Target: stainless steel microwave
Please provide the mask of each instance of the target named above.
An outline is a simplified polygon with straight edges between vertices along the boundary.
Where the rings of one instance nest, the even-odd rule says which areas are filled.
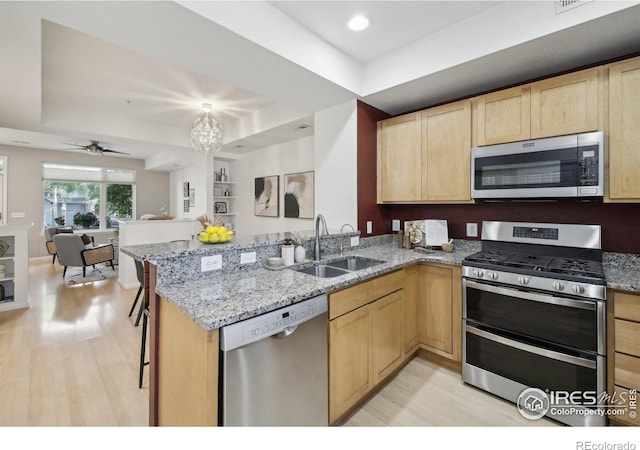
[[[471,176],[472,198],[477,199],[517,199],[600,198],[604,195],[603,171],[604,167],[604,140],[602,132],[585,133],[472,148]]]

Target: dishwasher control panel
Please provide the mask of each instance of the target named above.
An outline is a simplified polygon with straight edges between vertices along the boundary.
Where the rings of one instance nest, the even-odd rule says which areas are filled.
[[[321,295],[283,308],[221,328],[220,349],[226,351],[243,346],[261,339],[280,333],[294,330],[296,326],[326,312],[327,312],[327,295]]]

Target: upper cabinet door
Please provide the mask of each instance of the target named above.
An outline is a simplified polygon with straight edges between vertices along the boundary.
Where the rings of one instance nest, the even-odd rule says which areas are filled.
[[[413,113],[378,122],[378,134],[377,139],[378,151],[377,166],[378,202],[408,202],[420,200],[421,184],[421,138],[420,113]]]
[[[477,114],[475,120],[477,145],[482,146],[530,139],[531,134],[530,124],[531,122],[530,87],[517,87],[483,95],[477,99]]]
[[[465,100],[429,109],[422,113],[422,200],[430,202],[460,202],[471,201],[470,184],[471,126],[471,100]]]
[[[596,68],[560,76],[531,84],[531,138],[538,138],[592,131],[597,131],[599,127],[599,107],[598,84],[599,70]]]
[[[609,69],[609,169],[609,199],[625,201],[640,199],[640,58],[612,65]]]

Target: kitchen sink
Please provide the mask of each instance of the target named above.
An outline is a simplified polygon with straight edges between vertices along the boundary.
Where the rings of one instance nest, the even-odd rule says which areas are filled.
[[[314,265],[298,269],[296,271],[316,276],[322,278],[330,278],[365,269],[383,263],[383,261],[360,257],[355,256],[351,256],[320,264]]]
[[[321,265],[315,265],[303,268],[296,269],[296,271],[316,276],[322,278],[329,278],[344,275],[350,272],[323,264]]]
[[[352,271],[356,271],[372,267],[379,264],[383,262],[378,260],[371,259],[360,257],[352,256],[350,257],[344,258],[333,261],[326,264],[329,266],[339,268],[345,270]]]

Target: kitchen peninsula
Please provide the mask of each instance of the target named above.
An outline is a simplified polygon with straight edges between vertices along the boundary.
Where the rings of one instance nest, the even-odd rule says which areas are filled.
[[[218,328],[324,293],[333,292],[423,261],[459,266],[463,258],[477,249],[478,242],[461,241],[453,253],[436,252],[427,254],[397,248],[393,235],[361,239],[360,245],[344,253],[384,261],[373,267],[333,278],[320,278],[288,269],[274,270],[265,268],[264,263],[271,256],[279,255],[281,245],[288,233],[269,234],[271,235],[237,237],[231,244],[209,245],[194,241],[139,245],[120,248],[123,253],[146,262],[145,267],[148,278],[151,326],[150,341],[150,425],[217,425],[217,382]],[[338,257],[341,240],[360,234],[350,232],[345,234],[336,233],[321,237],[321,247],[328,260]],[[215,255],[222,259],[221,269],[211,272],[201,272],[201,257]],[[241,253],[256,252],[256,263],[239,264]]]
[[[358,288],[390,274],[399,273],[403,276],[406,310],[416,312],[416,300],[421,289],[431,289],[425,284],[416,287],[411,278],[412,270],[417,266],[429,272],[428,278],[451,290],[448,317],[451,350],[447,351],[431,336],[415,332],[416,337],[401,361],[407,361],[419,348],[427,350],[430,355],[445,356],[439,362],[459,370],[460,333],[457,307],[461,302],[459,268],[464,258],[479,249],[480,241],[454,241],[454,253],[423,253],[397,248],[394,234],[362,239],[359,246],[350,249],[346,254],[379,260],[384,262],[366,269],[332,278],[319,278],[289,269],[271,270],[263,265],[269,257],[278,255],[287,233],[269,235],[238,237],[230,244],[206,245],[196,241],[173,242],[125,247],[123,253],[145,261],[149,279],[151,328],[150,425],[218,425],[218,385],[219,329],[224,326],[256,316],[325,293],[335,296]],[[640,281],[629,278],[627,255],[605,255],[605,267],[609,288],[640,292]],[[341,240],[359,233],[336,233],[321,238],[322,249],[328,260],[337,259]],[[201,257],[219,255],[222,261],[221,269],[210,272],[201,272]],[[239,264],[241,253],[256,252],[256,263]],[[393,369],[384,379],[395,374]]]

